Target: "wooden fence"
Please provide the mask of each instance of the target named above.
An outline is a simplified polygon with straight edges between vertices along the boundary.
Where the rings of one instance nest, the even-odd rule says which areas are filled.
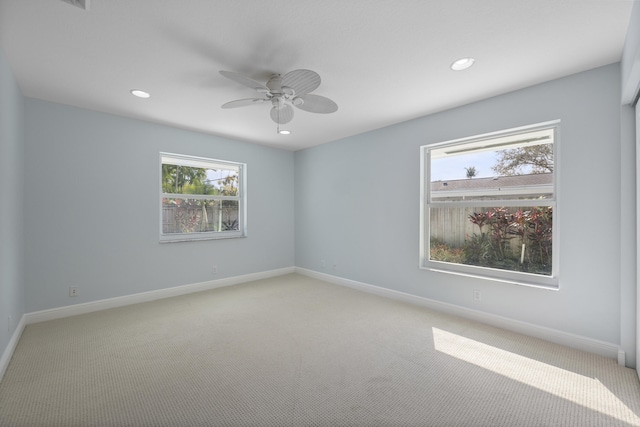
[[[456,208],[432,208],[430,211],[430,235],[432,239],[437,239],[452,247],[463,247],[466,237],[474,234],[479,234],[480,230],[478,226],[469,221],[469,216],[475,213],[486,212],[492,208],[474,207]],[[522,243],[517,235],[510,239],[510,244],[513,251],[519,253]],[[520,208],[514,207],[509,209],[509,213],[524,209],[525,210],[530,208]],[[485,233],[489,232],[489,227],[486,225],[482,228]]]
[[[179,233],[202,232],[215,232],[233,230],[239,230],[238,211],[237,203],[233,206],[223,206],[219,203],[210,203],[205,206],[195,206],[163,205],[162,210],[162,228],[164,234]]]

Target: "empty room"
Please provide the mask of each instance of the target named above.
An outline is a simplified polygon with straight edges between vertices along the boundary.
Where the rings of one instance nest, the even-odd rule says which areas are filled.
[[[640,426],[638,251],[638,155],[640,120],[640,2],[636,0],[517,1],[509,0],[237,0],[0,0],[0,427],[91,426]]]

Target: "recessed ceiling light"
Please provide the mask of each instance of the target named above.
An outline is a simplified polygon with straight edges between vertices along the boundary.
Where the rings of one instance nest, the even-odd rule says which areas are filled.
[[[283,135],[287,135],[291,134],[291,131],[287,130],[279,130],[278,133]]]
[[[150,96],[151,95],[147,92],[140,90],[130,90],[131,94],[137,97],[142,98],[149,98]]]
[[[475,60],[474,58],[468,57],[466,58],[462,58],[457,60],[451,64],[450,68],[455,71],[460,71],[465,70],[469,68],[474,64]]]

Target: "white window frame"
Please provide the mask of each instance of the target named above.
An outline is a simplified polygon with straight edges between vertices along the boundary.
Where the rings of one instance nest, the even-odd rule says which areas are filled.
[[[420,240],[419,265],[421,269],[509,283],[557,290],[559,286],[559,246],[558,221],[559,215],[557,203],[559,190],[558,180],[559,172],[560,120],[546,122],[437,143],[421,146],[420,221]],[[535,206],[551,206],[553,210],[552,235],[552,268],[551,275],[537,274],[448,262],[430,260],[430,208],[479,206],[480,204],[484,207]],[[553,184],[553,198],[540,200],[442,201],[432,201],[431,189],[430,166],[431,162],[430,151],[437,148],[463,146],[476,147],[491,139],[486,145],[490,146],[499,138],[508,138],[521,134],[552,128],[554,137],[553,145],[554,159]]]
[[[206,158],[180,154],[161,152],[159,157],[159,243],[225,239],[246,237],[247,224],[246,215],[246,164],[224,160]],[[195,199],[219,201],[226,200],[236,200],[238,204],[238,230],[182,233],[163,233],[163,198],[184,199]],[[162,184],[162,164],[171,164],[185,166],[207,168],[220,168],[238,171],[238,196],[209,195],[163,193]]]

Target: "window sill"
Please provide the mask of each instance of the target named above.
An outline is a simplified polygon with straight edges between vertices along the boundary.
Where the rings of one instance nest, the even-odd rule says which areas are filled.
[[[555,291],[559,291],[558,281],[558,277],[543,277],[526,273],[514,274],[510,272],[480,267],[470,267],[470,270],[477,269],[481,270],[480,272],[468,271],[463,271],[463,269],[454,269],[440,268],[437,266],[429,265],[427,266],[421,266],[420,269],[441,273],[471,278],[504,283],[541,289]],[[529,276],[533,276],[530,281],[525,279]],[[486,270],[488,272],[484,274],[481,272]],[[522,276],[522,278],[512,276]]]
[[[240,233],[231,233],[233,234],[215,235],[205,235],[191,236],[182,234],[174,235],[161,235],[159,241],[160,244],[166,243],[170,243],[191,242],[198,241],[221,240],[241,238],[247,238],[246,234]]]

